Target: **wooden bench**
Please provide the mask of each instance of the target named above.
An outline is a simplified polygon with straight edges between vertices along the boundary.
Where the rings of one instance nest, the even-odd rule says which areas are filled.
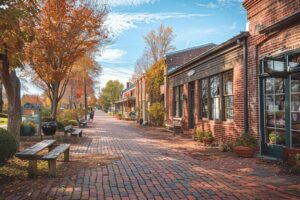
[[[60,144],[60,145],[56,147],[51,151],[40,159],[48,161],[48,169],[49,167],[48,174],[49,176],[54,177],[56,176],[56,162],[58,157],[63,153],[64,153],[64,162],[69,162],[69,158],[70,144]]]
[[[176,118],[174,117],[172,121],[171,119],[165,120],[165,125],[168,131],[169,130],[173,130],[175,136],[175,133],[176,135],[178,128],[181,132],[183,131],[182,126],[182,118]]]
[[[65,126],[64,129],[64,130],[65,135],[66,137],[69,132],[71,135],[72,136],[77,136],[82,137],[82,130],[80,129],[76,129],[72,127],[74,126],[70,125],[67,125],[69,126]]]
[[[86,124],[90,121],[86,120],[83,119],[78,121],[79,127],[84,127],[84,128],[88,125]]]
[[[48,173],[51,177],[56,175],[56,161],[60,154],[64,153],[64,161],[69,161],[69,154],[70,144],[60,144],[59,146],[55,146],[56,140],[44,140],[26,149],[21,152],[16,153],[16,157],[17,157],[23,160],[27,160],[29,161],[29,165],[28,172],[29,177],[35,177],[37,173],[37,160],[47,160],[48,162]],[[48,148],[48,154],[44,155],[40,155],[37,153],[47,148]]]
[[[38,160],[43,156],[36,154],[43,150],[47,148],[50,149],[47,151],[51,151],[54,147],[54,144],[57,142],[54,140],[44,140],[40,142],[31,147],[28,148],[21,152],[16,153],[16,155],[15,156],[23,160],[28,160],[29,162],[29,167],[28,169],[29,177],[32,177],[36,175],[37,167],[37,160]]]

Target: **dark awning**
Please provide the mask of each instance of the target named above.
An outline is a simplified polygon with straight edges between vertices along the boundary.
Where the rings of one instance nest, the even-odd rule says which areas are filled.
[[[259,31],[259,33],[263,34],[267,34],[275,31],[286,27],[291,26],[297,23],[300,23],[300,11],[299,11],[295,13],[286,17],[279,21]]]

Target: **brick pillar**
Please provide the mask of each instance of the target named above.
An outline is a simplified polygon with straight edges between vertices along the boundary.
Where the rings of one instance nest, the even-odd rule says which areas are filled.
[[[194,95],[195,93],[194,106],[194,111],[195,127],[196,127],[199,121],[199,116],[198,118],[199,114],[199,86],[198,88],[199,84],[199,80],[196,80],[195,83],[195,88]]]
[[[182,116],[183,122],[183,128],[186,130],[188,130],[188,113],[189,109],[188,100],[188,83],[185,83],[183,86],[183,93],[185,97],[184,99],[183,106],[183,118]]]
[[[168,87],[167,89],[169,93],[168,98],[168,102],[169,106],[167,107],[168,111],[167,110],[168,114],[167,112],[167,118],[172,119],[173,117],[173,105],[174,107],[173,102],[173,87]]]

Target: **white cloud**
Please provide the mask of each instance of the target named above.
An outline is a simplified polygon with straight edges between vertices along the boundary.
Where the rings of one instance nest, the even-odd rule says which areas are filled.
[[[125,55],[127,54],[127,52],[123,50],[120,49],[106,48],[97,59],[98,61],[102,62],[106,62],[113,63],[119,60]]]
[[[242,4],[242,1],[244,0],[217,0],[218,3],[222,6],[230,6],[236,4]]]
[[[108,28],[108,30],[116,36],[123,33],[123,32],[132,28],[136,28],[139,24],[144,23],[148,24],[151,23],[168,19],[181,18],[203,17],[206,17],[211,15],[205,14],[189,14],[183,13],[171,12],[169,13],[111,13],[109,14],[105,24]]]
[[[144,4],[148,4],[152,3],[152,4],[158,1],[159,0],[107,0],[107,2],[110,6],[114,7],[119,6],[135,6]]]
[[[214,3],[210,2],[206,4],[200,3],[196,3],[196,5],[201,7],[210,8],[212,9],[218,7],[218,5]]]
[[[237,22],[233,22],[228,28],[231,30],[233,30],[237,28]]]

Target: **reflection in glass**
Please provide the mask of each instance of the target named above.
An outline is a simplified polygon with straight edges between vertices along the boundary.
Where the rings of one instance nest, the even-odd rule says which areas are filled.
[[[285,134],[286,136],[285,129],[285,107],[284,80],[281,78],[268,78],[266,79],[265,80],[265,110],[266,142],[270,144],[283,145],[285,145]]]

